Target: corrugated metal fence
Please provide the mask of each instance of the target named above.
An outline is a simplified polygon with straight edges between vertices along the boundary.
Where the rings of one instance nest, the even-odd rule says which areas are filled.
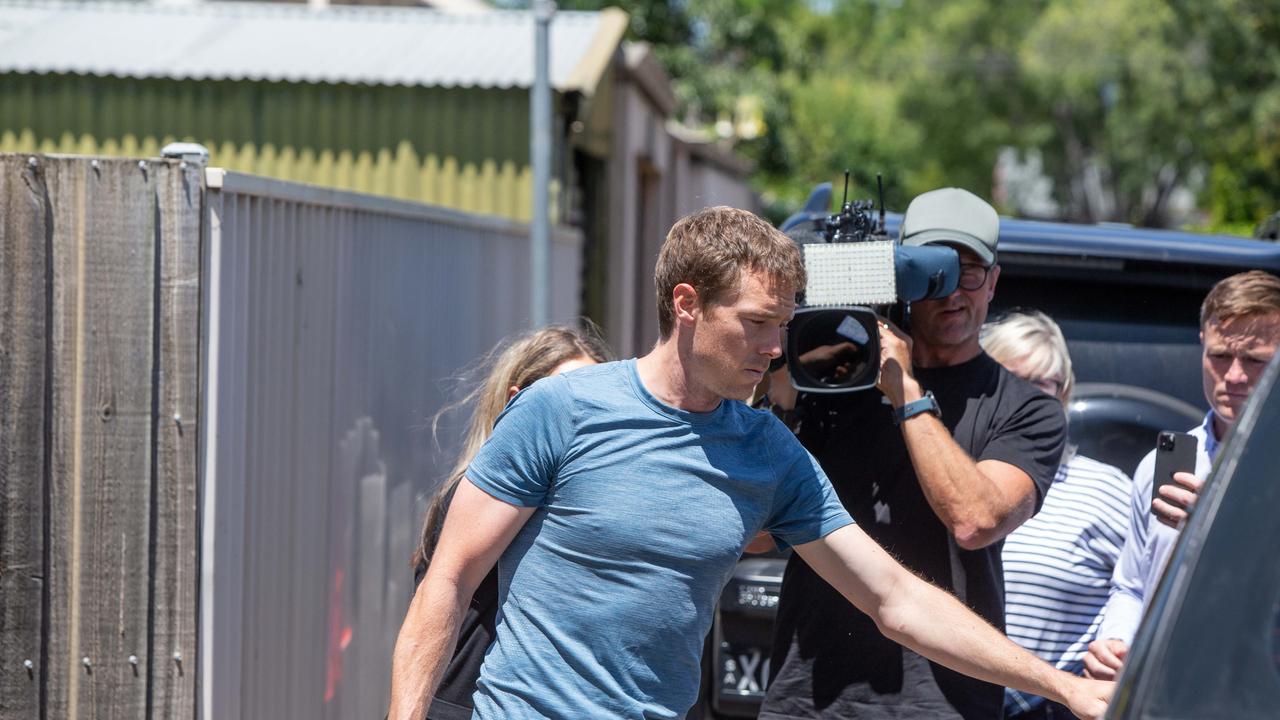
[[[412,588],[408,562],[427,493],[449,460],[433,449],[428,422],[447,395],[446,379],[501,337],[524,326],[528,314],[526,226],[408,203],[208,170],[169,161],[0,156],[0,540],[0,701],[16,717],[352,718],[381,716],[388,693],[391,648]],[[578,312],[581,237],[562,231],[553,240],[553,317],[567,320]]]
[[[444,399],[442,382],[504,335],[524,327],[528,316],[527,227],[512,222],[229,173],[212,177],[206,259],[207,418],[205,520],[203,615],[205,718],[349,718],[381,716],[389,693],[390,652],[413,587],[408,561],[419,529],[424,489],[440,475],[427,426]],[[552,317],[568,319],[578,312],[580,238],[563,232],[553,241]]]

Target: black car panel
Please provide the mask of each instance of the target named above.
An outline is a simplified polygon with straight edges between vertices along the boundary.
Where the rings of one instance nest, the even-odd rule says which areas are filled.
[[[1186,430],[1203,422],[1204,411],[1163,393],[1136,386],[1107,383],[1081,383],[1076,389],[1069,407],[1068,440],[1081,455],[1117,467],[1131,477],[1142,458],[1152,450],[1157,432],[1163,430]]]

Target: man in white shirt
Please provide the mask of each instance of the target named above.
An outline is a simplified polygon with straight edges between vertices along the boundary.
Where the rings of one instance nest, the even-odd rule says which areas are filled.
[[[1155,451],[1143,458],[1134,475],[1129,534],[1112,578],[1112,588],[1097,639],[1091,643],[1084,661],[1087,675],[1100,679],[1114,679],[1123,664],[1144,609],[1167,563],[1179,530],[1187,518],[1219,448],[1280,344],[1280,278],[1262,271],[1249,271],[1223,279],[1208,293],[1201,309],[1201,329],[1203,388],[1210,410],[1201,426],[1189,431],[1197,440],[1196,473],[1174,473],[1174,483],[1160,487],[1158,496],[1152,499]]]

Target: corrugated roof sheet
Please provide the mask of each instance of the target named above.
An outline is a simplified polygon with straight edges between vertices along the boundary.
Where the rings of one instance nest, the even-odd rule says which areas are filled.
[[[303,5],[222,2],[193,4],[28,2],[0,2],[0,72],[81,74],[105,76],[251,80],[392,85],[491,87],[529,87],[533,80],[534,21],[531,13],[510,11],[458,14],[419,8],[340,6],[316,9]],[[590,92],[621,40],[627,17],[621,11],[557,12],[551,31],[551,74],[555,88]]]

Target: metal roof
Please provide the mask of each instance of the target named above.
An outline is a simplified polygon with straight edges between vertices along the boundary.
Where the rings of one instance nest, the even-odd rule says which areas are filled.
[[[353,84],[506,88],[532,85],[534,18],[530,12],[500,11],[457,14],[421,8],[350,6],[315,8],[304,5],[229,2],[199,3],[36,2],[0,0],[0,72],[41,74],[56,73],[145,78],[253,80]],[[609,9],[599,12],[556,12],[551,29],[551,72],[554,88],[591,93],[621,42],[627,20],[623,11]]]

